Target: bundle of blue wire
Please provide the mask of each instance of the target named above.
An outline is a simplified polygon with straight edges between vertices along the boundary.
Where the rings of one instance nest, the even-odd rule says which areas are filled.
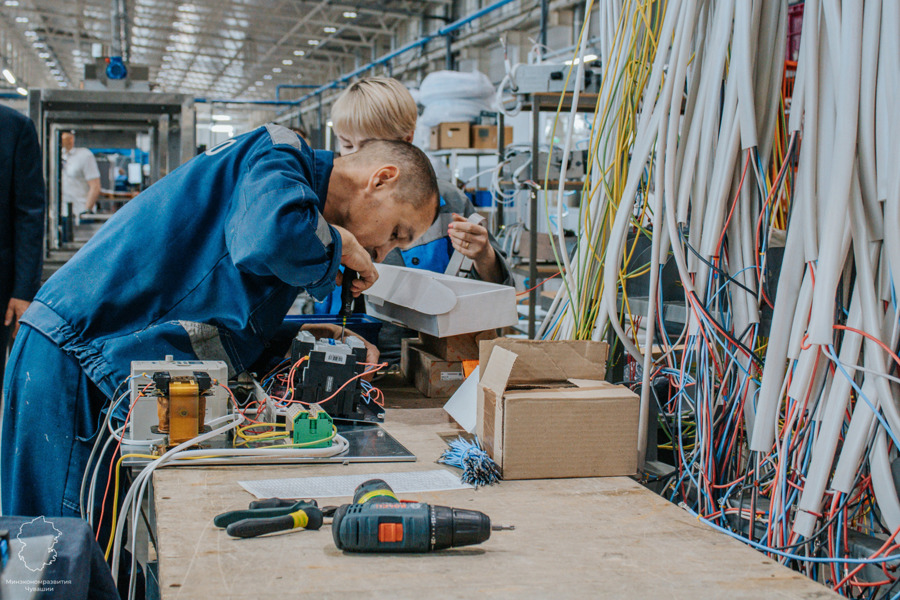
[[[501,479],[500,471],[497,465],[483,449],[477,437],[472,441],[467,440],[460,436],[456,439],[448,442],[449,448],[443,452],[437,462],[462,469],[461,481],[478,487],[498,483]]]

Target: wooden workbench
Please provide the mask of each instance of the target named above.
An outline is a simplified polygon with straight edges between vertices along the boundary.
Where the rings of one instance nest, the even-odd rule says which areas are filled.
[[[345,554],[335,548],[328,524],[319,531],[296,531],[248,540],[232,539],[211,524],[216,513],[246,507],[253,498],[237,484],[238,480],[433,469],[444,444],[437,434],[454,431],[454,425],[440,408],[388,410],[386,428],[419,457],[416,463],[187,468],[162,469],[153,476],[161,595],[165,599],[218,598],[382,598],[423,600],[433,598],[805,598],[838,598],[830,590],[691,518],[687,513],[626,477],[605,478],[509,481],[487,488],[410,495],[425,502],[482,510],[496,523],[515,524],[516,531],[495,532],[485,544],[424,555],[383,555]],[[326,499],[321,504],[336,504],[350,499]]]

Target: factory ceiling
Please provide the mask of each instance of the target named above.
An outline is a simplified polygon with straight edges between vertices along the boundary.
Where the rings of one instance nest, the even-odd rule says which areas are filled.
[[[277,84],[322,84],[417,36],[449,11],[451,0],[386,0],[379,2],[345,0],[195,0],[188,2],[145,0],[1,0],[0,28],[5,34],[7,54],[12,48],[46,70],[40,77],[52,87],[80,88],[86,64],[94,62],[96,56],[123,56],[133,65],[148,65],[150,86],[161,91],[184,93],[197,97],[273,99]]]

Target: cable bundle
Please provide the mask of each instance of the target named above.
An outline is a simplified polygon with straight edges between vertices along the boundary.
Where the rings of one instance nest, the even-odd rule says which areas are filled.
[[[900,309],[895,282],[900,281],[900,118],[892,100],[900,90],[900,6],[896,2],[807,0],[795,83],[789,113],[782,99],[786,3],[703,0],[672,2],[622,0],[604,3],[599,11],[604,78],[594,117],[590,174],[583,187],[578,247],[573,256],[558,255],[565,281],[539,331],[540,338],[601,340],[612,332],[631,362],[630,383],[641,392],[640,453],[645,449],[650,403],[655,401],[677,468],[664,493],[701,518],[848,595],[865,597],[900,590],[900,577],[892,571],[900,559],[900,503],[891,470],[898,462]],[[679,302],[660,284],[664,266],[677,269]],[[862,534],[878,552],[856,554],[848,540],[850,529]],[[561,189],[544,191],[559,215],[565,208]],[[643,276],[648,292],[638,300],[627,286]],[[683,329],[673,332],[669,309],[682,314]],[[581,78],[582,61],[575,60],[569,77]],[[639,241],[651,249],[640,259]],[[580,40],[580,55],[584,56],[585,24]]]
[[[460,436],[456,439],[448,442],[449,448],[443,452],[437,462],[462,469],[461,481],[478,487],[498,483],[501,479],[500,471],[496,464],[482,448],[477,438],[473,441],[469,441]]]

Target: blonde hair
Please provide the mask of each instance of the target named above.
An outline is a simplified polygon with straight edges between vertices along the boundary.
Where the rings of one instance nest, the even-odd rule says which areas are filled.
[[[407,88],[396,79],[384,77],[372,77],[358,80],[345,89],[335,102],[331,110],[331,118],[335,131],[343,134],[356,135],[370,139],[403,140],[415,131],[417,116],[416,104]]]

